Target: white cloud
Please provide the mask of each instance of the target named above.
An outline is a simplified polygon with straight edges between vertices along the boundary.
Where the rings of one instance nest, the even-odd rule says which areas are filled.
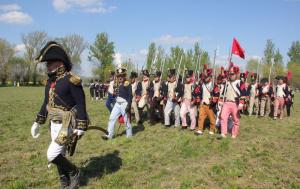
[[[62,13],[64,12],[70,8],[71,8],[71,5],[66,2],[68,1],[64,0],[53,0],[53,3],[52,3],[56,11],[57,9],[57,11]]]
[[[115,52],[114,58],[115,64],[119,66],[120,65],[121,65],[124,60],[122,58],[122,54],[117,52],[116,54]]]
[[[109,13],[115,10],[117,7],[113,6],[111,6],[107,8],[101,7],[97,7],[87,8],[83,9],[83,12],[94,13]]]
[[[79,10],[83,12],[94,13],[108,13],[113,11],[118,7],[112,6],[106,7],[104,4],[104,0],[53,0],[53,2],[52,3],[56,11],[63,13],[70,9],[75,9]]]
[[[17,44],[14,48],[17,54],[23,54],[25,51],[25,44]]]
[[[10,11],[16,11],[21,10],[21,7],[17,4],[13,3],[15,4],[1,4],[0,6],[0,10],[5,12]]]
[[[21,7],[17,4],[4,4],[0,5],[0,22],[11,24],[15,24],[24,25],[32,23],[33,19],[32,18],[29,14],[26,13],[21,11]]]
[[[154,39],[154,42],[161,44],[167,45],[171,45],[186,44],[193,44],[200,41],[200,37],[180,36],[173,36],[169,34],[162,36],[156,39]]]
[[[11,24],[17,24],[24,25],[32,23],[33,19],[32,18],[29,14],[23,12],[17,11],[11,11],[9,12],[0,14],[0,22],[3,22]]]
[[[142,49],[138,51],[140,52],[139,53],[142,55],[147,55],[148,51],[147,49]]]

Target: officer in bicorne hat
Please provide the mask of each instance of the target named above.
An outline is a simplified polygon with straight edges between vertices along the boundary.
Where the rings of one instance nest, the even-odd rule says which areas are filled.
[[[61,45],[53,41],[49,41],[41,51],[37,59],[40,62],[46,62],[48,77],[45,89],[45,93],[44,102],[31,129],[32,138],[38,138],[40,125],[45,123],[48,116],[50,121],[51,142],[48,148],[47,155],[48,162],[55,164],[57,166],[62,188],[77,188],[79,181],[80,171],[65,157],[66,151],[66,147],[69,143],[71,135],[75,134],[79,136],[83,135],[88,126],[88,116],[86,110],[85,96],[80,78],[72,73],[71,72],[72,64],[66,52]]]

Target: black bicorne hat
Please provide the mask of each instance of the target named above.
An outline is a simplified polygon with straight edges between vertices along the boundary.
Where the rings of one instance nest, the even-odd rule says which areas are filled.
[[[54,41],[49,41],[41,50],[39,54],[36,58],[37,61],[41,62],[56,61],[58,60],[63,62],[65,66],[67,71],[70,71],[72,68],[72,64],[68,55],[61,45]]]

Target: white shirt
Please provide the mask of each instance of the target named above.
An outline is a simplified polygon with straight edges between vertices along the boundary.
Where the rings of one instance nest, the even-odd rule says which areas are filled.
[[[112,80],[111,82],[110,80],[108,91],[111,95],[112,94],[114,93],[113,85],[114,87],[114,80]]]
[[[276,88],[276,97],[285,97],[284,88],[287,86],[284,84],[280,85],[277,85]]]
[[[208,82],[210,83],[204,84],[206,83],[202,84],[202,103],[209,104],[210,104],[211,92],[213,89],[213,87],[212,82]]]

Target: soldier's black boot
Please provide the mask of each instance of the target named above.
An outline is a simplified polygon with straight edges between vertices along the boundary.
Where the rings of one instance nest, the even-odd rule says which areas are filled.
[[[79,183],[80,172],[74,164],[73,164],[63,156],[61,154],[57,156],[52,162],[58,166],[59,167],[60,167],[67,172],[70,178],[70,180],[69,189],[74,189],[78,187]]]
[[[143,124],[144,119],[143,114],[143,109],[142,108],[138,108],[139,118],[140,116],[140,122],[139,120],[140,124]]]
[[[65,189],[69,187],[70,183],[70,177],[68,173],[60,167],[57,167],[59,175],[61,185],[61,189]]]

